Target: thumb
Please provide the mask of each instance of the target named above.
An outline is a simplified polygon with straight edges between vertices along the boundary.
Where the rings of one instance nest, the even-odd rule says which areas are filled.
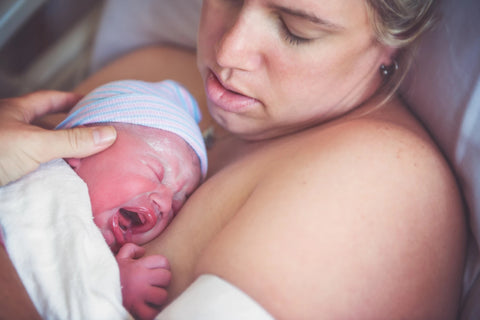
[[[121,247],[119,251],[116,255],[117,260],[118,259],[123,259],[127,258],[136,259],[140,258],[145,254],[145,250],[144,248],[132,243],[127,243]]]
[[[45,130],[38,138],[39,152],[36,159],[40,162],[44,162],[56,158],[64,158],[68,157],[81,158],[97,153],[107,148],[113,144],[117,136],[114,127],[110,126],[100,126],[96,127],[79,127],[71,129],[55,130],[57,131]]]

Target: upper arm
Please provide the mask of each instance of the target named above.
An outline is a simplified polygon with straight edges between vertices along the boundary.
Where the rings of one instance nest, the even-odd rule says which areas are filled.
[[[0,308],[2,316],[8,319],[40,319],[40,318],[21,281],[13,266],[3,245],[0,245]]]
[[[207,249],[199,265],[198,273],[213,273],[225,278],[249,294],[276,317],[288,319],[344,318],[368,319],[421,318],[453,318],[460,294],[464,244],[464,224],[459,197],[454,182],[445,163],[429,144],[399,129],[359,124],[336,131],[318,141],[305,141],[287,160],[276,163],[234,217]]]
[[[97,87],[111,81],[126,79],[135,79],[154,82],[169,79],[174,80],[182,84],[200,101],[205,100],[200,74],[196,66],[196,56],[194,51],[180,48],[164,46],[151,46],[135,50],[118,58],[95,73],[78,85],[75,91],[80,93],[85,94]]]

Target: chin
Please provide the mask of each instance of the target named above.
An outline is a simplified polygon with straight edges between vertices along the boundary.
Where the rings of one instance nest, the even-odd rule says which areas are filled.
[[[116,242],[113,234],[110,230],[106,229],[100,229],[100,230],[105,241],[112,251],[114,251],[114,248],[117,248],[116,250],[118,251],[118,246]]]
[[[295,129],[286,127],[276,128],[261,126],[257,126],[237,124],[236,125],[232,123],[225,125],[219,122],[220,125],[226,130],[230,132],[243,140],[252,141],[252,142],[257,141],[270,139],[279,137],[286,134],[296,131]]]

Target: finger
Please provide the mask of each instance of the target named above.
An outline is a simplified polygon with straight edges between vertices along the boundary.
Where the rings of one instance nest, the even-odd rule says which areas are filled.
[[[127,243],[121,247],[116,256],[117,258],[124,259],[126,258],[135,259],[142,257],[145,253],[145,249],[144,248],[139,246],[132,243]]]
[[[17,100],[22,102],[18,104],[23,113],[25,121],[30,123],[32,121],[36,118],[43,115],[54,112],[67,111],[80,100],[82,96],[76,93],[51,90],[44,90],[26,94],[25,96],[12,99],[15,103]]]
[[[33,137],[36,141],[36,160],[41,163],[57,158],[83,158],[99,152],[105,149],[113,144],[116,138],[116,130],[111,126],[99,126],[95,127],[87,127],[59,130],[55,131],[49,130],[45,130]]]
[[[156,309],[160,309],[161,306],[166,302],[168,294],[167,293],[166,289],[158,287],[151,287],[145,292],[144,296],[144,300],[153,308]]]
[[[154,286],[157,287],[166,287],[170,284],[171,278],[171,273],[169,270],[161,268],[157,268],[159,269],[151,269],[148,274],[149,276],[149,283]]]
[[[161,268],[162,269],[170,270],[170,265],[167,258],[161,255],[150,255],[143,258],[142,263],[146,268],[151,269]]]
[[[155,306],[153,305],[151,306],[147,304],[142,304],[140,305],[135,307],[135,311],[133,312],[132,313],[132,317],[133,315],[135,319],[143,320],[147,320],[154,319],[157,314],[161,311],[161,307]]]

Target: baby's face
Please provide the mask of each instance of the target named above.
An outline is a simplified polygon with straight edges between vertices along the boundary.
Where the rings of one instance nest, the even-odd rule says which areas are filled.
[[[94,219],[111,249],[115,252],[125,243],[132,242],[141,245],[151,240],[161,233],[199,183],[201,178],[201,171],[198,157],[185,141],[176,135],[167,131],[139,126],[116,124],[117,132],[117,139],[113,146],[98,154],[80,160],[76,159],[66,159],[79,176],[84,180],[88,187]]]

